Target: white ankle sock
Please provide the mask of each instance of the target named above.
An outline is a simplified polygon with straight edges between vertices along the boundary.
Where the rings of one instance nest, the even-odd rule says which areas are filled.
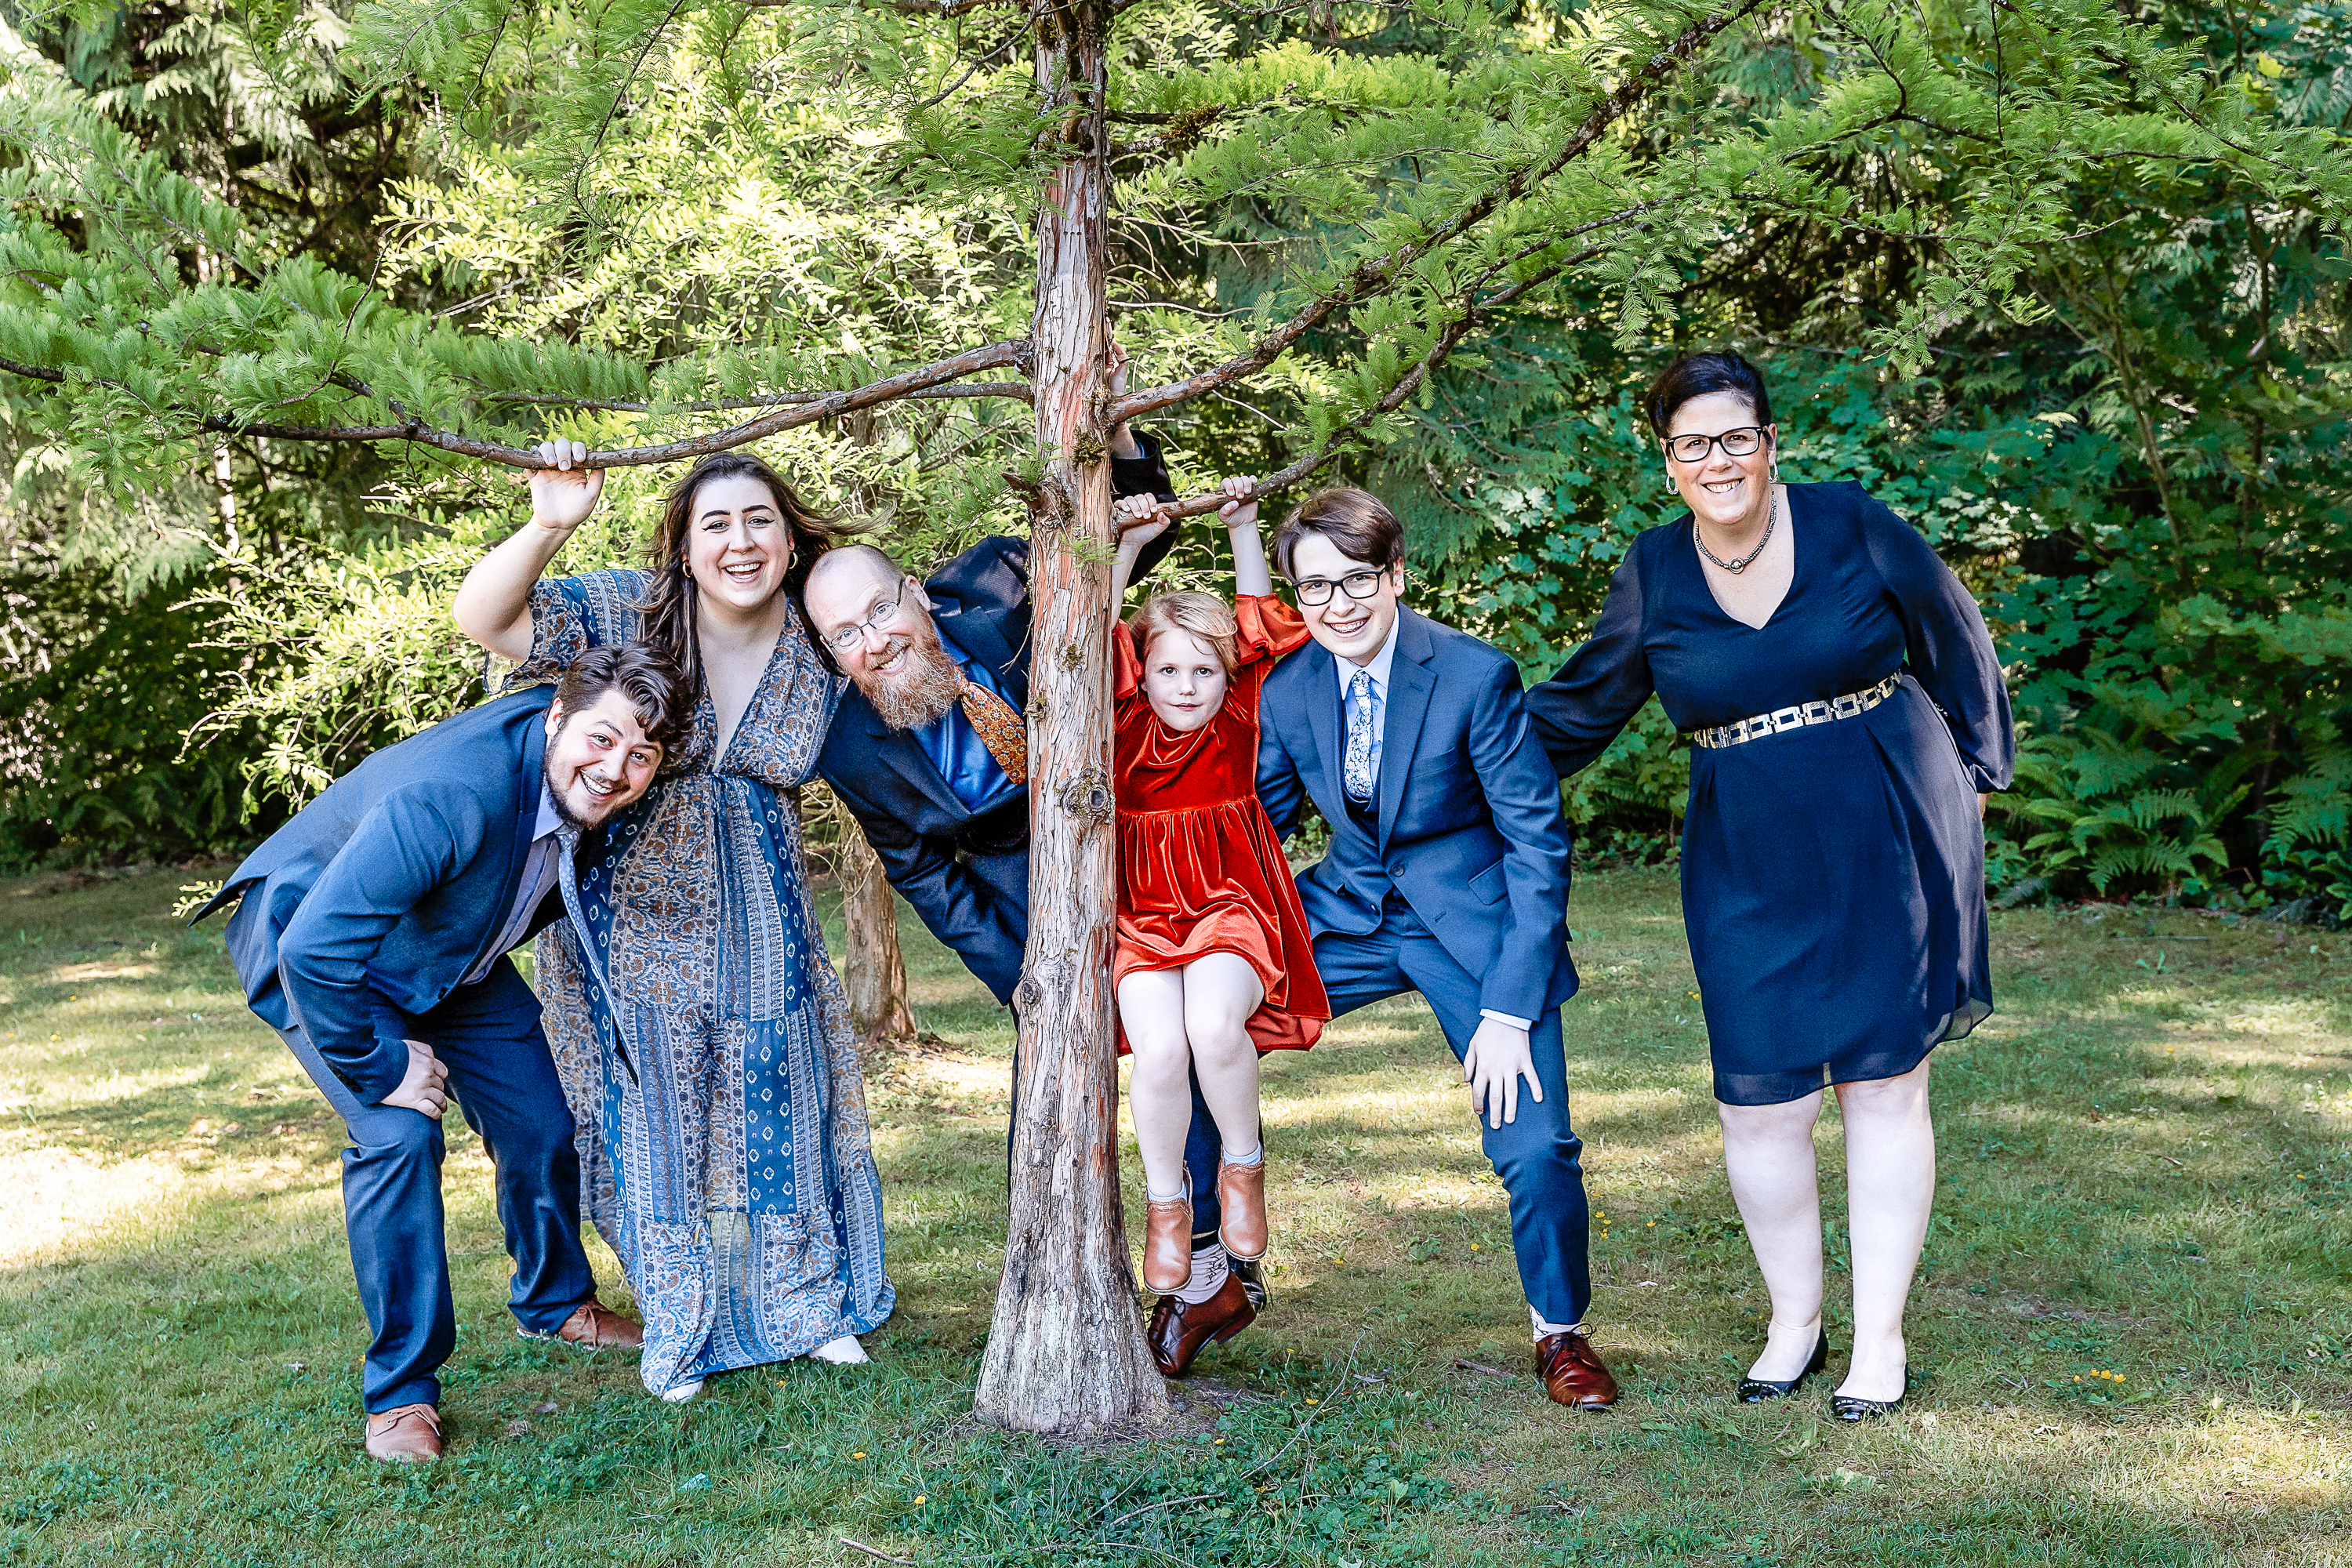
[[[1188,1282],[1174,1292],[1178,1300],[1188,1305],[1199,1305],[1210,1300],[1221,1289],[1230,1271],[1227,1253],[1221,1242],[1213,1242],[1191,1253],[1192,1274]]]
[[[1256,1166],[1263,1163],[1263,1147],[1262,1141],[1240,1155],[1221,1148],[1221,1159],[1223,1163],[1238,1167]]]
[[[1579,1325],[1572,1323],[1564,1324],[1555,1323],[1544,1319],[1531,1304],[1529,1308],[1534,1340],[1538,1343],[1552,1335],[1574,1331]]]
[[[1147,1176],[1146,1184],[1146,1194],[1148,1202],[1165,1203],[1175,1202],[1187,1196],[1189,1192],[1189,1180],[1171,1191],[1162,1191],[1153,1186]]]

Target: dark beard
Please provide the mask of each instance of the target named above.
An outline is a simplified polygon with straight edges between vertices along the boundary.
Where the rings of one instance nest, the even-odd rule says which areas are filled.
[[[543,763],[542,774],[548,797],[560,820],[567,826],[578,832],[589,831],[598,825],[583,821],[572,808],[564,793],[551,771],[551,758]]]
[[[961,672],[946,655],[936,632],[925,616],[915,633],[891,636],[888,647],[877,662],[886,662],[903,647],[908,650],[907,668],[895,677],[884,678],[866,668],[851,677],[887,728],[898,731],[924,728],[940,721],[958,703],[962,684]]]

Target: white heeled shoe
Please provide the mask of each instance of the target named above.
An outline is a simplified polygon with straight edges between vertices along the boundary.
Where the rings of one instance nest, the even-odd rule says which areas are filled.
[[[867,1364],[869,1359],[857,1337],[845,1334],[817,1347],[808,1353],[814,1358],[835,1365]]]

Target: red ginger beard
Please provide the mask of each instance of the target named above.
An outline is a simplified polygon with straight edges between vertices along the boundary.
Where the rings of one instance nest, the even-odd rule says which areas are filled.
[[[870,702],[886,726],[894,731],[918,730],[937,722],[958,704],[964,681],[961,671],[948,656],[928,612],[913,616],[911,631],[888,635],[887,650],[851,674],[851,679]],[[907,656],[903,667],[894,674],[885,674],[877,668],[903,653]]]

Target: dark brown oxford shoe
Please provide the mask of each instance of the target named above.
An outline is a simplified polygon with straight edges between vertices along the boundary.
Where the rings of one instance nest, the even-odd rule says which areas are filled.
[[[1247,1295],[1239,1274],[1229,1271],[1219,1291],[1205,1302],[1190,1306],[1172,1295],[1161,1296],[1150,1316],[1147,1336],[1158,1370],[1168,1378],[1184,1377],[1202,1347],[1212,1341],[1226,1342],[1254,1321],[1258,1310]]]
[[[1536,1345],[1536,1373],[1551,1400],[1577,1409],[1598,1411],[1609,1409],[1618,1397],[1617,1386],[1583,1331],[1571,1331],[1549,1335]]]

